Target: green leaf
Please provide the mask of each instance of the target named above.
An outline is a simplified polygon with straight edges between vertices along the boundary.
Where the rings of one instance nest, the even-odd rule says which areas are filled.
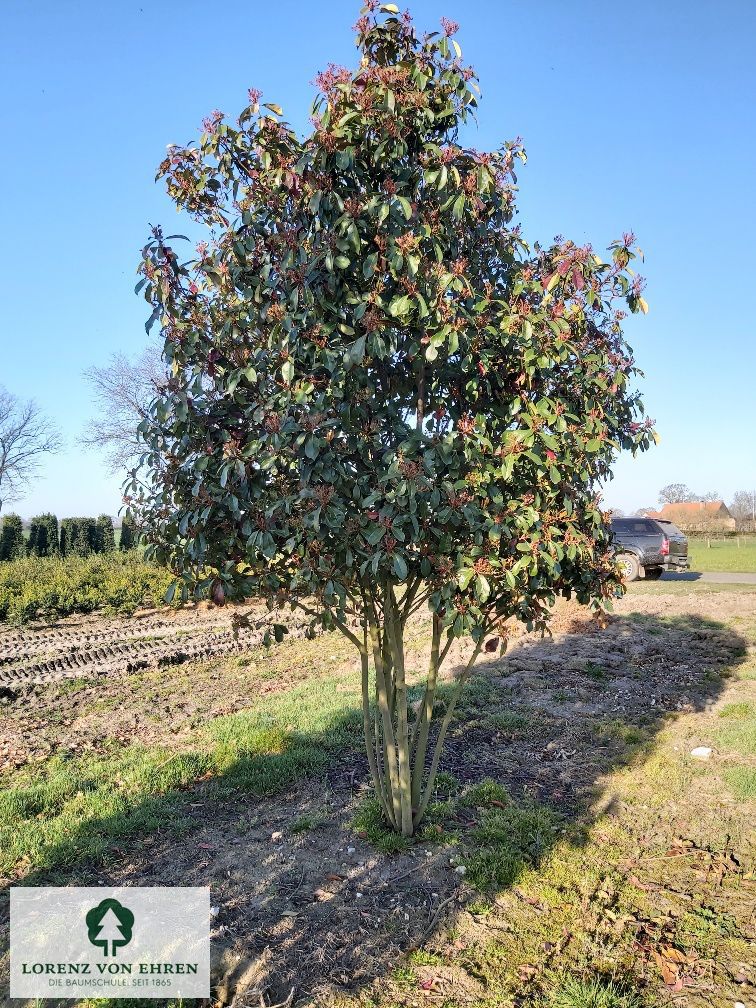
[[[397,200],[401,207],[407,220],[411,218],[413,213],[412,206],[409,200],[405,197],[401,196],[397,196]]]
[[[474,568],[465,568],[457,575],[457,584],[461,590],[466,590],[475,574]]]
[[[407,577],[408,571],[407,565],[403,557],[399,554],[395,554],[393,558],[393,569],[395,574],[400,581],[404,581]]]
[[[354,365],[361,363],[365,355],[366,335],[361,335],[352,345],[349,350],[349,354],[350,362]]]
[[[288,358],[281,367],[281,374],[284,381],[288,384],[292,382],[294,375],[294,365],[292,359]]]
[[[392,300],[389,306],[389,314],[394,317],[405,314],[411,304],[411,299],[406,295],[402,295]]]
[[[478,574],[475,583],[475,594],[479,601],[484,602],[489,598],[491,590],[489,582],[485,576],[481,574]]]
[[[459,220],[463,217],[465,202],[465,196],[463,192],[455,198],[452,208],[452,216],[455,220]]]

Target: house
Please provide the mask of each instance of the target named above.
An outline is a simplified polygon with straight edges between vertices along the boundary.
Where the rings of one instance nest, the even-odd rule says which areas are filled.
[[[667,503],[658,511],[647,511],[646,517],[653,518],[661,518],[671,521],[683,531],[700,532],[726,531],[735,529],[736,524],[735,520],[724,503],[720,501],[695,501],[689,502]]]

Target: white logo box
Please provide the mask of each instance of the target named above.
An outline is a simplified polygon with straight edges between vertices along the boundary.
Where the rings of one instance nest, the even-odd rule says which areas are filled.
[[[15,998],[167,998],[176,997],[209,998],[210,991],[210,889],[203,887],[12,887],[10,894],[11,921],[10,948],[10,997]]]

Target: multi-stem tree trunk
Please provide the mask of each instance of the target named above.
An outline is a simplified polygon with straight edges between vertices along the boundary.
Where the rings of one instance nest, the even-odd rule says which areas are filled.
[[[405,836],[411,835],[422,819],[432,796],[444,740],[464,683],[480,651],[478,643],[456,682],[444,715],[435,734],[433,714],[441,666],[453,642],[449,635],[443,640],[442,619],[433,614],[431,650],[423,697],[411,718],[405,666],[405,630],[412,608],[410,595],[398,602],[393,584],[385,583],[376,591],[364,596],[361,639],[342,625],[342,629],[359,650],[362,670],[362,699],[365,740],[370,771],[377,796],[387,820],[393,828]],[[371,690],[371,664],[374,672]]]

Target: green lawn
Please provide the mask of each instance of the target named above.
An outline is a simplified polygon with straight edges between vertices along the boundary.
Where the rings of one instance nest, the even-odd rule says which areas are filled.
[[[756,572],[756,542],[752,538],[746,539],[742,537],[740,547],[734,540],[711,540],[711,547],[707,546],[707,539],[689,539],[689,547],[692,570],[706,572],[729,571],[742,573],[747,572]]]

